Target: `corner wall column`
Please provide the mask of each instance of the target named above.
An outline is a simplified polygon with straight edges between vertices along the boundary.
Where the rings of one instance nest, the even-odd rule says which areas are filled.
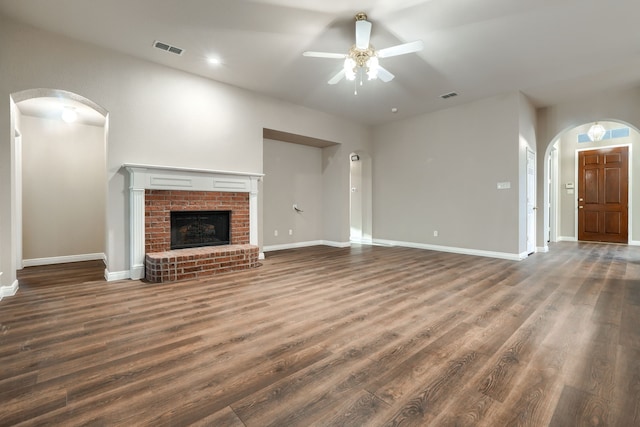
[[[257,177],[251,177],[250,189],[249,204],[250,226],[250,245],[258,245],[258,189],[258,181],[261,179]]]
[[[127,168],[130,173],[130,269],[130,278],[136,280],[141,279],[145,277],[144,265],[145,249],[145,193],[144,174],[140,173],[133,168]]]

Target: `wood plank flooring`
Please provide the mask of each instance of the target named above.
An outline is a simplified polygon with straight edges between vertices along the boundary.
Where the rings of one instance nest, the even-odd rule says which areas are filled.
[[[519,262],[395,247],[359,246],[344,249],[317,247],[268,253],[261,268],[212,278],[159,285],[134,281],[104,282],[100,262],[22,270],[18,295],[0,301],[0,425],[15,425],[289,426],[640,426],[640,248],[621,245],[564,242]]]

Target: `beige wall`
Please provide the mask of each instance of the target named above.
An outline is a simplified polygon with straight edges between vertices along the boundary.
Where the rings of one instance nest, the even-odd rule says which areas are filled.
[[[71,124],[56,120],[23,116],[21,120],[22,144],[23,260],[66,256],[104,253],[105,248],[105,221],[106,181],[104,139],[104,128],[75,123]]]
[[[374,134],[373,167],[373,222],[374,238],[517,255],[521,252],[519,238],[521,223],[519,200],[520,161],[522,149],[519,138],[519,125],[520,94],[513,93],[377,127]],[[497,190],[497,182],[511,182],[511,189]],[[432,236],[437,229],[439,237]]]
[[[284,142],[265,139],[263,149],[264,160],[263,197],[263,235],[265,250],[270,246],[287,245],[299,243],[323,240],[323,224],[322,220],[323,198],[322,149],[313,147]],[[304,212],[296,213],[293,209],[294,203]],[[277,229],[278,237],[274,233]],[[289,235],[291,229],[293,234]]]

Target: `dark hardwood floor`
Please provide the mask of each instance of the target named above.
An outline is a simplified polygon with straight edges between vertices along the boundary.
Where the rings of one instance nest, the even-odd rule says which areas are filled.
[[[317,247],[268,253],[261,268],[202,280],[156,285],[135,281],[104,282],[100,263],[25,269],[20,275],[20,292],[0,302],[0,425],[310,426],[640,426],[640,247],[584,243],[561,243],[519,262],[402,248],[358,246],[348,249]]]

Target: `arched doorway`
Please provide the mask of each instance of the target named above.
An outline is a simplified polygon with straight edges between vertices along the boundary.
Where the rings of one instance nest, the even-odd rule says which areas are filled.
[[[640,189],[633,185],[633,173],[640,173],[640,160],[637,154],[640,149],[640,132],[632,126],[622,121],[610,120],[601,120],[597,122],[606,128],[607,132],[601,141],[591,141],[588,137],[588,131],[596,122],[590,122],[563,130],[550,141],[545,151],[544,172],[544,182],[549,184],[544,186],[543,196],[544,204],[544,244],[546,248],[548,242],[569,241],[578,241],[578,214],[579,204],[578,153],[589,150],[606,149],[610,147],[629,147],[629,171],[628,182],[629,186],[628,217],[629,236],[628,243],[637,244],[640,239],[640,226],[633,227],[633,218],[640,216]]]
[[[372,226],[372,158],[365,152],[358,151],[350,154],[350,241],[354,243],[362,243],[371,244],[373,239]]]
[[[11,94],[15,137],[13,143],[13,183],[12,200],[15,231],[12,237],[16,271],[26,266],[46,265],[99,259],[106,261],[107,246],[106,231],[106,201],[107,195],[106,154],[108,114],[104,108],[81,96],[68,91],[45,89],[34,89]]]

